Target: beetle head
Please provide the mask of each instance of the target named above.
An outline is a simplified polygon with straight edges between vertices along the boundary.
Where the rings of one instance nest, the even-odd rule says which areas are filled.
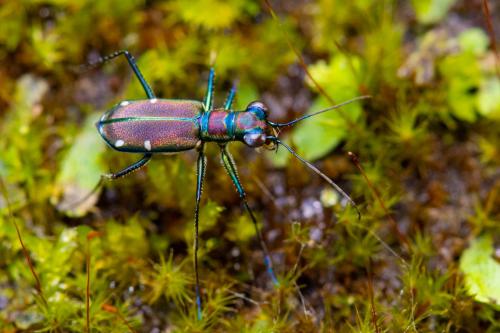
[[[259,147],[263,146],[267,144],[267,137],[272,134],[272,128],[268,124],[267,120],[268,114],[268,109],[265,104],[259,101],[254,101],[249,104],[246,108],[245,113],[252,115],[252,128],[247,129],[243,136],[243,140],[248,146],[253,147]]]

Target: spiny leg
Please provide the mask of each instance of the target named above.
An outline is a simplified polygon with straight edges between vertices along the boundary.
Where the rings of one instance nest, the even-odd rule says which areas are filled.
[[[231,108],[235,95],[236,91],[236,87],[233,85],[231,89],[228,94],[228,95],[224,104],[224,110],[229,111]]]
[[[88,64],[89,66],[94,67],[94,66],[108,61],[121,55],[125,56],[129,64],[144,90],[148,98],[148,99],[152,99],[156,98],[154,93],[149,85],[146,81],[138,67],[133,56],[126,50],[121,50],[115,52],[111,54],[100,58],[96,61]]]
[[[198,269],[198,236],[199,214],[199,208],[203,187],[203,183],[205,175],[206,165],[206,158],[204,152],[204,145],[203,142],[198,150],[199,152],[197,163],[197,182],[196,197],[195,216],[194,233],[195,231],[194,246],[194,262],[196,285],[196,293],[197,315],[198,320],[202,319],[201,299],[200,294],[199,276]]]
[[[215,73],[213,68],[210,69],[210,70],[206,93],[203,104],[204,104],[205,110],[206,111],[211,111],[213,106],[213,99],[214,81]]]
[[[112,180],[123,177],[138,169],[142,167],[149,162],[153,154],[149,153],[148,154],[144,154],[142,158],[138,161],[131,165],[115,173],[111,173],[105,174],[102,175],[102,178],[108,179],[112,179]]]
[[[275,286],[279,286],[279,283],[274,272],[272,263],[271,258],[262,234],[252,210],[250,208],[247,201],[245,192],[239,179],[237,172],[236,165],[232,156],[227,149],[226,145],[220,144],[221,152],[221,158],[224,166],[232,181],[235,186],[246,209],[249,214],[252,221],[254,225],[257,237],[264,255],[264,263],[266,267],[267,272]]]
[[[115,173],[110,173],[101,175],[101,177],[99,181],[91,191],[81,199],[75,202],[68,204],[67,207],[65,205],[65,209],[71,209],[77,206],[81,203],[84,202],[100,189],[103,184],[105,180],[112,180],[123,177],[140,168],[147,164],[150,160],[153,154],[145,154],[141,159],[129,166]]]

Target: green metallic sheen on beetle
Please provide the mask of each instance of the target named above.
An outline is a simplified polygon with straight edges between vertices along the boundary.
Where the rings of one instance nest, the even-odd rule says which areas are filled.
[[[261,102],[251,102],[245,111],[231,111],[220,109],[204,111],[202,102],[193,100],[155,99],[124,101],[118,104],[103,115],[96,125],[101,135],[109,146],[119,151],[126,152],[145,153],[154,152],[158,153],[179,152],[195,148],[199,141],[211,141],[223,143],[237,140],[243,142],[252,147],[263,146],[266,142],[266,136],[271,135],[271,127],[266,123],[267,109]]]
[[[148,100],[122,101],[103,115],[96,125],[100,134],[111,147],[119,151],[128,152],[143,153],[142,159],[117,172],[104,174],[91,194],[98,190],[104,179],[117,179],[125,176],[147,164],[155,153],[179,152],[196,148],[198,154],[196,180],[196,197],[194,215],[194,246],[193,257],[195,276],[195,286],[197,313],[198,321],[203,318],[198,262],[198,239],[200,203],[207,160],[204,151],[205,142],[212,141],[218,143],[224,168],[230,177],[253,223],[259,243],[264,254],[264,262],[266,270],[274,285],[279,286],[279,282],[273,270],[271,258],[255,217],[246,199],[246,193],[239,179],[235,162],[227,148],[227,143],[234,141],[241,141],[251,147],[259,147],[265,145],[269,148],[277,149],[278,145],[282,146],[305,165],[319,175],[344,196],[356,209],[360,219],[360,214],[354,202],[346,193],[327,176],[309,162],[297,155],[293,149],[278,138],[279,129],[342,106],[355,100],[369,97],[363,96],[301,117],[285,123],[276,123],[268,120],[267,108],[260,102],[251,102],[244,111],[233,111],[231,107],[235,96],[235,86],[231,89],[225,102],[223,108],[213,109],[214,68],[210,70],[206,93],[203,101],[187,100],[158,99],[143,76],[132,55],[125,49],[99,59],[96,63],[102,63],[122,55],[126,58],[137,79],[141,83]]]

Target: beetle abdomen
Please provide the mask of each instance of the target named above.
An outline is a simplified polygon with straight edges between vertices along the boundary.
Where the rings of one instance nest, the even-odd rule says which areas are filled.
[[[96,125],[101,135],[112,148],[125,152],[175,152],[193,149],[199,140],[199,124],[198,119],[203,109],[203,105],[200,101],[180,100],[149,99],[151,100],[126,101],[122,102],[109,111],[105,113]]]

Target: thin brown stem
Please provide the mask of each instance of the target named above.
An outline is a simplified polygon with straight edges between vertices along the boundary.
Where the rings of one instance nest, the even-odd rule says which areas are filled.
[[[112,305],[108,304],[103,304],[101,308],[105,311],[111,313],[115,314],[117,318],[121,320],[124,325],[128,328],[130,332],[135,333],[137,333],[136,332],[128,322],[124,316],[123,316],[117,308]]]
[[[292,44],[288,35],[285,29],[282,29],[285,39],[290,49],[293,51],[297,58],[301,67],[304,71],[306,75],[311,81],[318,91],[327,99],[330,104],[335,105],[335,101],[315,79],[310,72],[304,58],[297,48]],[[358,127],[343,110],[339,109],[337,111],[346,123],[351,130],[358,131]],[[275,20],[281,25],[281,22],[278,17],[276,13],[268,0],[263,0],[266,7],[273,18]]]
[[[372,261],[370,258],[369,263],[367,270],[368,276],[368,290],[370,298],[371,316],[373,326],[374,324],[375,331],[376,333],[380,333],[380,329],[378,323],[378,316],[375,308],[374,297],[373,281],[372,268]]]
[[[380,194],[366,174],[360,163],[358,156],[351,152],[347,152],[353,162],[360,172],[374,195],[377,200],[385,213],[386,216],[398,238],[402,243],[406,245],[409,250],[411,249],[409,240],[400,230],[396,222],[390,213],[385,204]]]
[[[17,236],[22,248],[22,251],[28,265],[33,276],[35,280],[35,288],[40,297],[44,304],[44,306],[48,304],[43,292],[40,280],[38,275],[31,260],[28,250],[23,241],[19,227],[15,221],[13,213],[11,209],[11,205],[8,194],[7,189],[4,182],[0,176],[0,185],[2,194],[5,199],[9,218],[12,222],[16,230]]]
[[[482,3],[483,14],[485,18],[488,31],[493,51],[495,55],[496,66],[495,67],[496,73],[499,78],[500,76],[500,56],[497,50],[495,32],[493,26],[490,12],[488,2],[487,0],[483,0]]]

